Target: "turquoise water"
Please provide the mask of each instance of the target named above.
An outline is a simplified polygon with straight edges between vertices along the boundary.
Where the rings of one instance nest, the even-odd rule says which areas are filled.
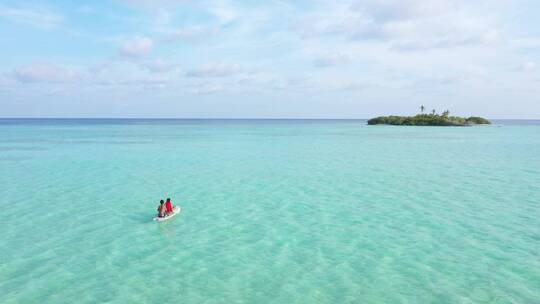
[[[540,122],[500,122],[503,126],[461,128],[366,126],[365,121],[75,120],[0,120],[0,303],[436,303],[540,303]],[[182,213],[166,223],[151,222],[159,199],[168,197],[183,207]]]

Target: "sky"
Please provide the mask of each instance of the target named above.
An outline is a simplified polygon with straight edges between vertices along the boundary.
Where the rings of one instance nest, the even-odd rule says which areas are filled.
[[[230,118],[369,118],[373,116],[394,114],[405,115],[417,113],[421,105],[439,112],[447,110],[456,115],[477,115],[493,118],[540,119],[540,0],[353,0],[313,1],[199,0],[16,1],[0,0],[0,117],[125,117]]]

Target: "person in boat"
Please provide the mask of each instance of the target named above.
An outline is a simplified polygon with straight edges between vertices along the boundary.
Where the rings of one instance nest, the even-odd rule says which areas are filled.
[[[173,213],[172,203],[171,202],[170,198],[167,198],[165,205],[166,210],[166,214],[168,215]]]
[[[157,209],[158,213],[158,217],[164,217],[166,214],[166,205],[164,204],[164,200],[160,200],[160,204]]]

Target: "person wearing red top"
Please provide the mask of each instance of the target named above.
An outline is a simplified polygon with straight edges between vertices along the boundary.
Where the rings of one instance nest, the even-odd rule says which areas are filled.
[[[173,213],[172,204],[170,200],[170,198],[167,198],[165,205],[166,209],[166,213],[169,214]]]

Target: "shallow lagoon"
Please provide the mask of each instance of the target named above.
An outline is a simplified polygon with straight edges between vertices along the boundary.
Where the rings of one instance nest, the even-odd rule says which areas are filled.
[[[0,120],[0,232],[0,303],[127,303],[131,302],[234,303],[535,303],[540,296],[540,122],[496,121],[494,126],[464,128],[365,126],[365,121],[293,120]],[[182,214],[165,223],[151,222],[159,199],[168,197],[182,206]]]

